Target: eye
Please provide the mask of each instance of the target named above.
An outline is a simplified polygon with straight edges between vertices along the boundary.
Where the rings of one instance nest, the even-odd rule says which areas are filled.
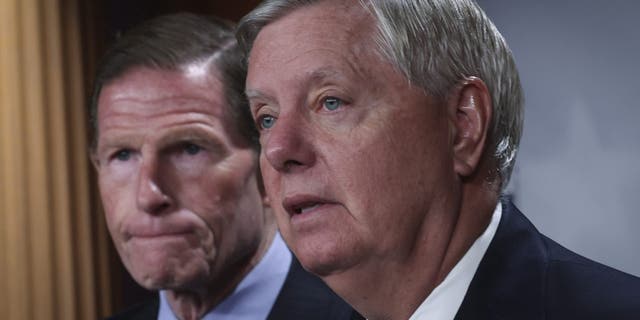
[[[183,147],[184,152],[187,154],[191,155],[195,155],[199,153],[199,152],[203,150],[203,148],[195,144],[191,143],[185,143]]]
[[[128,161],[131,157],[131,150],[127,149],[120,149],[122,150],[118,150],[114,155],[113,158],[119,161]]]
[[[259,116],[257,120],[257,123],[260,129],[267,129],[272,128],[275,123],[276,119],[274,116],[268,115],[261,115],[263,116]]]
[[[343,105],[343,101],[341,99],[334,97],[327,97],[322,100],[322,106],[326,109],[330,111],[332,111],[336,110]]]

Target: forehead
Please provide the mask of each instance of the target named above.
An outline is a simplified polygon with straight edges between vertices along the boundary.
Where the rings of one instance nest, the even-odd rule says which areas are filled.
[[[222,93],[222,85],[214,74],[215,71],[209,71],[208,64],[191,64],[180,70],[173,71],[165,70],[158,70],[145,67],[137,67],[127,71],[122,75],[107,83],[102,89],[98,100],[99,112],[99,117],[106,115],[111,111],[133,109],[139,109],[138,111],[147,113],[162,112],[164,108],[179,106],[162,103],[164,101],[192,100],[202,102],[193,104],[219,113],[223,98]]]
[[[135,126],[142,130],[155,130],[153,126],[163,126],[165,122],[169,123],[189,119],[195,120],[199,119],[209,121],[214,119],[226,127],[228,112],[222,84],[217,77],[216,71],[209,69],[208,63],[194,63],[175,71],[153,69],[145,67],[139,67],[129,70],[119,77],[106,84],[101,91],[98,101],[98,108],[97,119],[99,138],[109,129]]]
[[[302,40],[302,42],[310,36],[315,37],[326,37],[327,33],[331,35],[327,40],[342,43],[361,43],[364,37],[370,37],[374,26],[374,21],[372,13],[358,1],[347,0],[349,1],[320,1],[313,4],[300,7],[293,10],[265,26],[260,32],[258,36],[272,32],[279,34],[286,34],[292,37],[293,40]]]
[[[199,68],[195,65],[190,65],[177,71],[157,70],[144,67],[131,69],[103,87],[98,102],[97,135],[98,144],[104,139],[125,134],[143,134],[147,136],[160,136],[169,129],[184,128],[196,126],[212,128],[235,143],[242,142],[233,122],[231,112],[224,96],[223,86],[214,70]]]
[[[303,67],[311,62],[330,64],[348,63],[356,69],[360,66],[359,59],[365,53],[371,54],[375,49],[373,39],[375,27],[373,18],[368,10],[362,6],[359,1],[321,1],[321,2],[296,9],[267,25],[260,31],[254,42],[249,61],[249,78],[253,69],[264,69],[275,68],[279,65],[298,66]],[[313,54],[313,59],[309,58]]]

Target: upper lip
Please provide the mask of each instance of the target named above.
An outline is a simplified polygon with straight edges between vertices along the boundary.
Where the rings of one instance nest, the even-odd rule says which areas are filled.
[[[318,196],[301,194],[294,195],[285,197],[282,203],[283,207],[287,212],[291,216],[301,213],[303,209],[319,205],[334,203],[336,202]]]

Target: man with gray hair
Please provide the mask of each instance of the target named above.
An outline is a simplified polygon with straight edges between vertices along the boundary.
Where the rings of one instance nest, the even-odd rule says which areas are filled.
[[[127,310],[112,319],[214,319],[218,320],[291,319],[350,319],[354,312],[318,278],[305,272],[287,248],[277,231],[269,203],[264,194],[257,163],[259,147],[244,95],[245,72],[231,24],[215,18],[186,14],[174,14],[153,19],[129,31],[114,44],[104,57],[97,73],[89,111],[93,132],[92,159],[98,173],[98,180],[108,228],[116,248],[125,266],[139,284],[149,290],[160,291],[158,298]]]
[[[539,233],[514,205],[501,195],[510,177],[522,131],[523,96],[516,66],[506,42],[476,3],[470,0],[267,0],[240,21],[237,36],[249,59],[246,92],[262,146],[260,161],[265,187],[284,239],[306,269],[318,275],[367,319],[636,319],[640,318],[640,280],[577,255]]]

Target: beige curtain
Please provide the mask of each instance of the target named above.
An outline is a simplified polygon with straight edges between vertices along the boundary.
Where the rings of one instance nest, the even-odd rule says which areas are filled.
[[[80,22],[82,17],[77,0],[0,0],[0,317],[6,319],[94,319],[109,313],[112,306],[107,235],[99,213],[86,152],[85,114],[84,107],[86,82]]]

